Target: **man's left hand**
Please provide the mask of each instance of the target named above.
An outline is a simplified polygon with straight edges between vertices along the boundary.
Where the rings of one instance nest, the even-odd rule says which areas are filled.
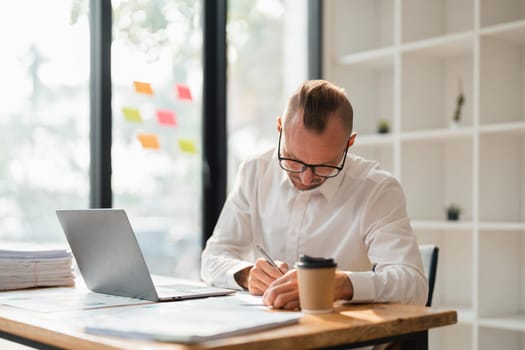
[[[298,279],[297,281],[297,270],[294,269],[289,271],[271,283],[270,285],[263,294],[263,303],[268,306],[290,310],[297,309],[299,308]]]
[[[297,273],[297,269],[293,269],[274,281],[263,294],[263,303],[268,306],[289,310],[300,309],[299,298]],[[335,278],[334,300],[344,299],[345,300],[351,300],[353,295],[353,287],[351,282],[346,273],[337,270]]]

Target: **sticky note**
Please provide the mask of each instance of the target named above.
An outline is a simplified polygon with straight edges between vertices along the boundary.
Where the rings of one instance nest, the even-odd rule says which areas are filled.
[[[139,110],[135,108],[126,107],[122,107],[122,111],[126,120],[132,122],[142,123],[143,121]]]
[[[183,152],[194,154],[197,152],[195,144],[192,140],[186,139],[179,139],[178,141],[180,150]]]
[[[167,126],[175,126],[176,124],[176,119],[175,112],[174,112],[170,110],[160,110],[160,109],[156,111],[157,120],[159,124]]]
[[[134,81],[133,84],[134,84],[135,92],[150,95],[154,94],[153,93],[153,90],[150,83],[144,82]]]
[[[180,100],[186,100],[191,101],[192,99],[192,97],[190,89],[188,86],[180,84],[177,84],[176,87],[177,95]]]
[[[140,142],[143,148],[148,149],[160,149],[160,146],[157,135],[153,134],[145,133],[137,133],[137,138]]]

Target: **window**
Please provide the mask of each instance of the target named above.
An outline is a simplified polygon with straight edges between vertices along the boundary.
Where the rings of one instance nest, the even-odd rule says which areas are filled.
[[[202,108],[201,103],[202,79],[202,1],[186,0],[169,1],[113,0],[112,74],[112,176],[113,206],[127,211],[152,273],[198,278],[201,243]],[[5,6],[0,13],[0,37],[4,54],[0,58],[1,90],[0,119],[3,145],[0,158],[0,241],[66,242],[54,210],[61,208],[85,208],[89,206],[90,129],[89,102],[90,54],[89,1],[59,0],[49,2],[22,0]],[[276,143],[275,118],[281,113],[287,98],[306,76],[306,3],[301,0],[260,0],[254,1],[230,0],[228,29],[229,87],[228,93],[229,175],[232,180],[238,165],[246,156]]]
[[[54,210],[61,208],[83,208],[89,205],[89,37],[89,24],[86,2],[71,0],[41,1],[35,0],[23,0],[0,4],[0,41],[2,48],[0,59],[1,92],[0,115],[0,132],[2,143],[0,154],[0,241],[65,242],[65,238]]]
[[[307,2],[302,0],[259,0],[255,1],[229,0],[228,7],[227,41],[228,47],[228,180],[230,189],[240,163],[250,155],[275,146],[277,142],[276,119],[283,111],[288,98],[307,77]]]
[[[126,209],[150,269],[152,273],[172,275],[179,277],[195,278],[199,277],[201,238],[201,152],[202,28],[201,23],[202,3],[198,1],[113,1],[112,87],[113,93],[112,107],[113,113],[112,175],[113,207]]]

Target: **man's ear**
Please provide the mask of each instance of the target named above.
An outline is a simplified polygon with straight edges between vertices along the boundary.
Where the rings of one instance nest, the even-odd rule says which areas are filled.
[[[354,143],[357,136],[357,132],[353,132],[350,137],[348,141],[348,148],[352,147]]]
[[[277,127],[277,132],[280,133],[282,129],[282,120],[281,116],[278,116],[276,120],[277,122],[276,129]]]

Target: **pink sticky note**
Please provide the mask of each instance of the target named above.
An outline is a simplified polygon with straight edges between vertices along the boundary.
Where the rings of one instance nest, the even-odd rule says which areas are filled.
[[[179,84],[177,84],[176,87],[177,95],[180,100],[186,100],[191,101],[192,99],[191,91],[189,87],[185,85]]]
[[[160,110],[160,109],[156,111],[157,120],[159,124],[167,126],[176,126],[176,117],[175,112],[174,112],[170,110]]]

